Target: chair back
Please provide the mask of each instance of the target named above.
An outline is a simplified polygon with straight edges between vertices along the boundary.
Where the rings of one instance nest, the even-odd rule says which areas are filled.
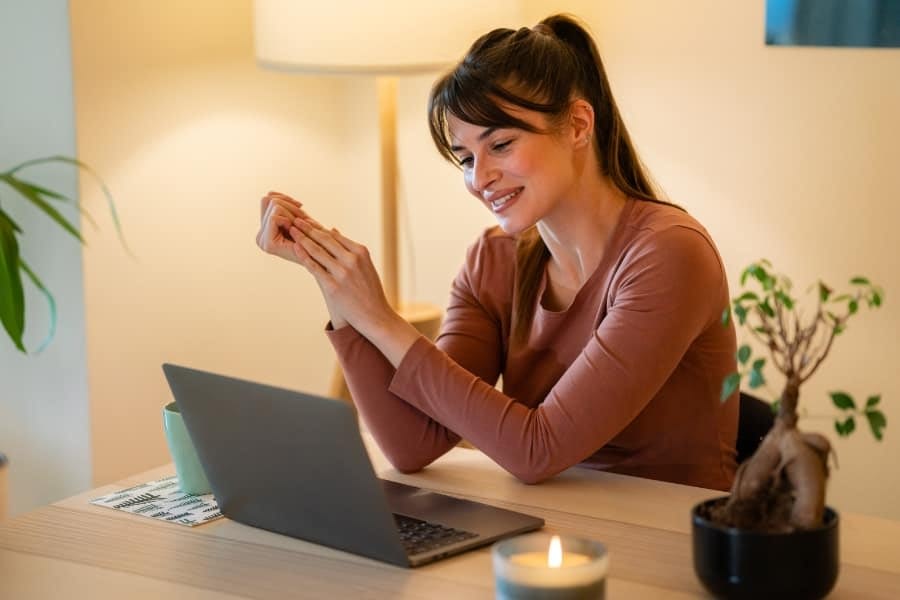
[[[742,463],[754,453],[765,436],[774,425],[775,417],[770,404],[741,390],[740,397],[738,432],[736,446],[738,464]]]

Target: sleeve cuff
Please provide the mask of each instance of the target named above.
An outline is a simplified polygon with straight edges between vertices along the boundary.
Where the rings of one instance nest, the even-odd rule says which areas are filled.
[[[405,355],[396,369],[388,388],[389,391],[400,397],[404,397],[403,390],[409,387],[412,383],[413,377],[418,371],[419,366],[433,347],[433,343],[425,337],[423,335],[412,345]]]

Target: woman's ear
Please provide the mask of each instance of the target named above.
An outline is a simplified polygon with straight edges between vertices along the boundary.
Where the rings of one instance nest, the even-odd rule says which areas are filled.
[[[589,146],[592,138],[594,127],[594,112],[592,106],[585,100],[581,98],[577,98],[572,103],[570,108],[569,121],[570,129],[574,146],[577,147]]]

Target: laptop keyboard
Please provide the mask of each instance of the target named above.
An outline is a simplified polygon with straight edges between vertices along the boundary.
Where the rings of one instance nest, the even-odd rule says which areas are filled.
[[[417,554],[430,551],[448,545],[478,536],[474,533],[445,526],[394,513],[394,516],[401,539],[407,554]]]

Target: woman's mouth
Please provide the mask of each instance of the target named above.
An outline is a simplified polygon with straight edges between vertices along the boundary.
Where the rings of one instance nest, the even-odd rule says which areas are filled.
[[[524,188],[519,188],[498,198],[491,200],[490,204],[494,212],[499,212],[503,210],[514,200],[519,196],[523,189]]]

